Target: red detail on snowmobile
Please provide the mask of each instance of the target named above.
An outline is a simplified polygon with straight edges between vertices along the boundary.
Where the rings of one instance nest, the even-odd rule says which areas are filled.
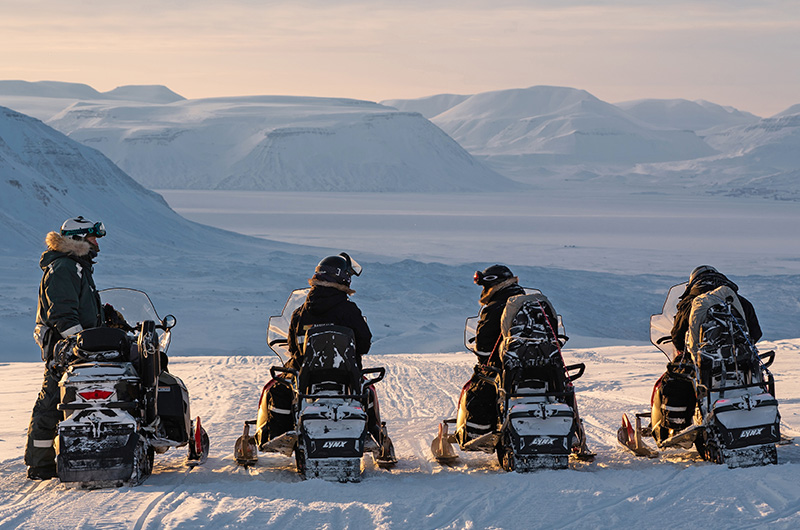
[[[104,400],[110,397],[113,393],[112,391],[100,390],[94,390],[92,391],[77,392],[79,396],[86,400]]]
[[[199,416],[197,416],[195,424],[194,435],[195,451],[197,455],[203,455],[203,446],[201,421]]]

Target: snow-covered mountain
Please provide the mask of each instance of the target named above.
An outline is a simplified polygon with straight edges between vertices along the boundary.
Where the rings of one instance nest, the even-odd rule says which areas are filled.
[[[590,162],[622,164],[691,159],[710,155],[715,152],[691,131],[657,129],[639,122],[620,109],[593,96],[586,91],[563,87],[535,86],[525,89],[502,90],[473,95],[431,119],[435,123],[473,154],[485,156],[520,157],[530,162],[573,164]]]
[[[515,188],[514,184],[477,162],[453,140],[418,114],[401,112],[371,102],[343,99],[256,96],[181,101],[165,105],[117,105],[110,103],[77,103],[47,122],[74,139],[100,150],[146,187],[159,188],[371,191],[458,191],[479,190],[488,184],[497,188]]]
[[[121,86],[107,92],[100,92],[90,86],[84,84],[53,81],[32,82],[16,80],[0,80],[0,104],[41,120],[46,121],[59,112],[79,101],[128,101],[146,103],[163,104],[183,100],[184,98],[164,86],[158,85],[137,85]]]
[[[614,104],[639,120],[654,127],[695,131],[699,132],[714,128],[723,128],[756,122],[760,119],[758,116],[729,107],[723,106],[703,100],[691,101],[683,99],[645,99],[618,103]]]

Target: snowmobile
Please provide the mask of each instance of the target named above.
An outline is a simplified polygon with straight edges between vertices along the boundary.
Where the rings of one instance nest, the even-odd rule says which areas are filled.
[[[582,376],[585,370],[583,363],[565,366],[560,350],[568,339],[560,316],[556,314],[549,301],[539,290],[526,288],[526,294],[509,298],[501,320],[501,341],[493,355],[499,355],[499,367],[492,366],[492,362],[476,365],[473,377],[462,389],[456,418],[442,420],[437,435],[431,443],[432,454],[440,464],[450,465],[459,458],[452,444],[457,444],[462,451],[478,451],[496,454],[503,470],[525,472],[540,469],[567,469],[570,455],[585,460],[592,460],[594,456],[587,448],[583,426],[577,412],[573,382]],[[465,328],[465,347],[474,352],[478,316],[467,318]],[[477,403],[488,403],[488,409],[473,407],[470,394],[485,394]],[[455,432],[450,432],[450,425],[455,425]]]
[[[160,319],[146,293],[136,290],[115,288],[100,291],[102,303],[113,306],[119,327],[102,327],[83,330],[72,340],[61,340],[56,347],[56,356],[64,371],[59,383],[60,401],[58,408],[65,416],[59,424],[56,447],[57,455],[57,473],[60,481],[67,486],[89,489],[139,485],[153,472],[154,453],[163,453],[171,447],[188,446],[187,464],[191,466],[201,463],[208,457],[209,439],[198,416],[193,422],[190,415],[188,393],[183,381],[161,369],[176,321],[172,314]]]
[[[781,443],[780,420],[773,377],[768,368],[774,360],[774,351],[759,354],[748,333],[743,311],[733,290],[725,286],[698,296],[692,304],[686,352],[677,352],[671,341],[671,331],[679,299],[688,283],[672,286],[669,291],[661,313],[650,316],[650,341],[670,359],[666,372],[657,382],[652,395],[650,412],[636,414],[633,424],[625,413],[618,434],[619,443],[639,456],[657,457],[659,452],[649,447],[643,438],[652,436],[658,449],[677,448],[690,449],[693,445],[703,459],[733,468],[777,463],[776,443]],[[649,425],[643,426],[642,419],[649,419]]]
[[[362,475],[362,456],[370,451],[377,466],[391,469],[397,462],[385,424],[380,421],[378,406],[372,387],[385,377],[385,367],[363,369],[356,353],[352,330],[344,326],[320,325],[309,329],[305,337],[303,362],[299,370],[280,366],[271,367],[272,380],[266,384],[260,398],[258,419],[245,422],[243,433],[236,442],[233,456],[239,465],[248,466],[257,464],[258,450],[295,456],[297,472],[304,478],[315,478],[343,482],[360,482]],[[289,359],[288,334],[292,312],[303,304],[309,288],[292,291],[281,314],[269,318],[267,345],[282,359]],[[268,392],[276,384],[290,391],[291,410],[277,410],[267,403]],[[275,428],[276,414],[285,413],[289,430],[274,437],[269,431]],[[369,424],[377,426],[376,432],[370,432]],[[255,436],[250,434],[250,426],[255,426]]]

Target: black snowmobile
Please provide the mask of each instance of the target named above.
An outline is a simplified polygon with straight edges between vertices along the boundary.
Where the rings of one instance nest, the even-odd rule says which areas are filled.
[[[83,330],[72,340],[60,341],[56,347],[56,357],[65,370],[59,383],[61,400],[57,408],[65,414],[59,425],[57,443],[57,471],[60,481],[69,487],[96,488],[139,484],[151,474],[155,452],[162,453],[173,447],[188,446],[187,465],[193,465],[204,462],[208,454],[209,439],[198,418],[192,423],[187,389],[181,380],[162,369],[162,355],[166,354],[176,320],[171,314],[160,320],[147,294],[137,290],[116,288],[100,291],[101,300],[119,312],[119,327],[103,327]]]
[[[321,325],[310,328],[305,336],[303,363],[299,370],[276,366],[271,367],[272,380],[264,386],[259,403],[258,420],[245,422],[243,435],[236,442],[234,457],[238,464],[248,466],[256,464],[258,451],[280,453],[290,457],[294,453],[298,472],[305,478],[319,478],[342,482],[360,482],[362,475],[362,455],[370,451],[377,466],[390,469],[397,463],[392,443],[382,422],[372,386],[384,378],[385,368],[362,369],[356,353],[352,330],[343,326]],[[292,313],[303,304],[309,289],[292,291],[281,315],[270,317],[267,337],[268,345],[281,359],[288,358],[288,331]],[[283,410],[267,400],[274,385],[282,386],[289,394],[290,409]],[[370,432],[369,424],[377,426],[376,432]],[[250,435],[250,428],[255,425],[255,436]]]
[[[588,451],[583,427],[577,411],[573,382],[583,375],[586,366],[582,363],[565,366],[560,349],[567,340],[561,320],[546,297],[538,290],[526,288],[526,294],[511,297],[506,304],[501,321],[502,336],[499,347],[493,355],[499,355],[500,369],[488,364],[477,364],[473,376],[461,391],[457,418],[444,420],[431,444],[432,455],[440,463],[449,465],[459,457],[451,444],[456,444],[464,451],[496,453],[503,470],[524,472],[540,469],[558,469],[568,467],[570,455],[587,460],[593,459],[594,454]],[[473,352],[478,316],[467,319],[465,330],[465,346]],[[455,432],[450,432],[449,425],[455,425]]]
[[[686,288],[687,282],[670,288],[661,314],[651,315],[650,328],[651,342],[671,360],[667,365],[667,372],[657,381],[652,395],[650,412],[636,414],[634,424],[625,414],[618,435],[619,442],[639,456],[656,457],[659,453],[644,442],[644,437],[653,437],[659,450],[674,447],[689,449],[694,445],[702,459],[736,468],[777,463],[776,443],[781,443],[780,420],[773,376],[768,369],[774,360],[775,351],[759,354],[749,336],[743,310],[734,292],[725,286],[698,296],[692,303],[686,352],[677,352],[671,342],[671,332],[679,298]],[[642,425],[642,419],[650,419],[647,426]]]

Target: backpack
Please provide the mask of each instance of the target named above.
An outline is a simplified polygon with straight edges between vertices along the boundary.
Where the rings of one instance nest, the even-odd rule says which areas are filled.
[[[533,385],[548,392],[564,392],[569,385],[564,368],[558,336],[558,318],[549,300],[541,293],[512,296],[506,304],[501,321],[502,339],[499,352],[503,367],[503,386],[506,392],[514,393],[519,384]]]
[[[742,306],[735,292],[727,286],[723,286],[698,296],[693,300],[687,335],[687,350],[696,364],[700,368],[701,382],[710,388],[716,387],[726,381],[741,384],[745,383],[746,374],[755,369],[757,353],[751,341]]]

